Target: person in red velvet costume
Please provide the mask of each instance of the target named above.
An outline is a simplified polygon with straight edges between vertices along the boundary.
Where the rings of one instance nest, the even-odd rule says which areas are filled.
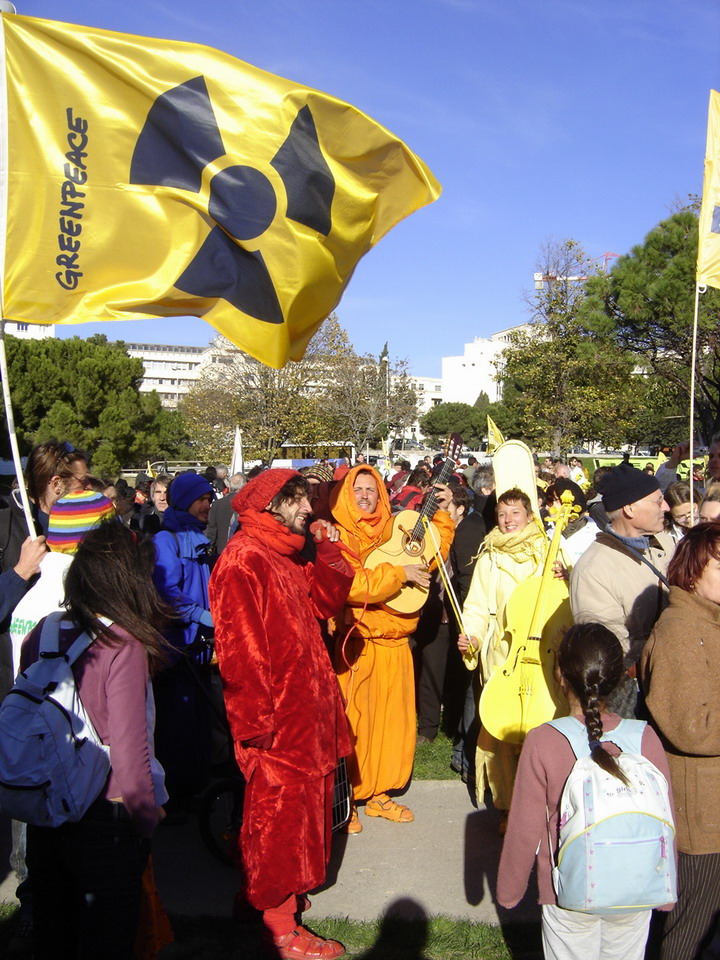
[[[337,546],[338,530],[322,519],[315,530],[316,559],[310,563],[300,554],[305,545],[305,528],[311,515],[307,481],[292,469],[271,469],[251,480],[232,500],[241,526],[219,559],[210,582],[210,605],[215,626],[215,645],[236,757],[247,783],[240,846],[248,902],[263,913],[263,920],[281,958],[335,958],[346,952],[339,942],[317,937],[295,921],[295,913],[306,906],[305,893],[323,883],[330,852],[334,772],[339,759],[351,751],[343,703],[318,622],[338,612],[347,597],[354,575]]]

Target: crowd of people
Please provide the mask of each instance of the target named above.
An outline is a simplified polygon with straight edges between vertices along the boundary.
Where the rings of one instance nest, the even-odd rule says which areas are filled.
[[[718,957],[716,925],[720,914],[720,833],[715,796],[720,755],[720,435],[711,444],[706,477],[682,480],[676,471],[688,452],[681,444],[658,472],[623,463],[588,474],[580,458],[531,460],[527,471],[498,487],[491,462],[447,462],[443,455],[398,463],[384,476],[360,454],[355,464],[320,461],[299,470],[262,468],[229,476],[226,468],[138,477],[135,486],[91,476],[87,455],[65,442],[45,441],[30,453],[25,477],[34,527],[31,535],[16,491],[0,501],[0,699],[37,658],[44,617],[63,610],[62,651],[85,630],[96,639],[73,667],[82,701],[112,758],[109,780],[79,821],[51,827],[13,823],[12,865],[19,880],[20,926],[36,957],[133,958],[143,937],[140,906],[153,877],[149,841],[156,827],[192,813],[217,764],[217,727],[230,732],[235,762],[247,785],[236,859],[239,877],[235,916],[261,926],[271,958],[335,958],[345,953],[341,943],[316,936],[302,921],[310,892],[324,881],[334,827],[358,837],[365,816],[410,825],[415,815],[399,796],[411,781],[416,743],[433,741],[443,727],[453,739],[448,763],[469,786],[477,803],[495,808],[503,844],[495,897],[509,908],[522,899],[535,863],[546,958],[643,957],[652,910],[638,907],[609,915],[572,911],[559,905],[552,877],[557,855],[560,797],[576,756],[562,734],[546,723],[507,737],[483,710],[517,648],[518,587],[541,582],[557,601],[536,634],[553,661],[545,676],[559,715],[576,717],[593,761],[624,783],[617,757],[625,721],[642,720],[641,752],[669,781],[675,809],[678,893],[657,907],[651,937],[662,960]],[[345,823],[333,823],[335,784],[346,769],[351,797]]]

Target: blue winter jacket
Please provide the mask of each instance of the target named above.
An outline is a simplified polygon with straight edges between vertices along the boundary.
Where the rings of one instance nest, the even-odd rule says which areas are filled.
[[[208,584],[210,576],[210,541],[200,532],[192,529],[175,531],[161,530],[155,536],[156,562],[153,574],[153,580],[161,596],[180,615],[181,620],[166,632],[166,637],[176,648],[181,649],[191,645],[200,638],[212,637],[213,627],[208,598]],[[211,655],[209,648],[195,657],[201,662],[209,661]]]

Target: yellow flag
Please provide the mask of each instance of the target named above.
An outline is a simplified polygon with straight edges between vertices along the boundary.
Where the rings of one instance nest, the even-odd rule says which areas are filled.
[[[699,226],[699,240],[697,270],[697,283],[720,288],[720,93],[711,90],[710,99],[702,202]]]
[[[360,111],[332,97],[259,70],[214,49],[194,44],[139,37],[21,16],[2,15],[7,96],[7,172],[0,181],[7,202],[4,228],[3,317],[21,321],[58,324],[193,314],[200,316],[249,354],[275,368],[302,357],[310,337],[337,304],[360,258],[401,219],[439,196],[440,186],[425,165],[399,140]]]
[[[488,414],[487,419],[488,441],[488,453],[493,453],[504,441],[503,435],[491,417]]]

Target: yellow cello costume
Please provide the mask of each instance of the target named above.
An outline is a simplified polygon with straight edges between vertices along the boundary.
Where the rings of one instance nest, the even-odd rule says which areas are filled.
[[[416,736],[416,722],[413,665],[408,640],[417,627],[420,613],[399,614],[381,604],[394,596],[407,581],[403,567],[384,562],[366,571],[354,558],[348,557],[357,571],[345,607],[335,624],[336,647],[335,667],[344,697],[354,748],[353,754],[349,759],[349,769],[355,801],[362,800],[405,787],[412,773]],[[356,476],[360,471],[368,472],[367,466],[360,465],[351,469],[332,491],[330,505],[343,542],[361,556],[385,539],[385,529],[391,517],[388,495],[380,477],[376,476],[379,498],[375,513],[364,512],[357,505],[353,491]],[[438,511],[432,521],[443,558],[447,555],[454,533],[454,524],[446,512]],[[354,627],[342,653],[342,641],[353,623]]]
[[[463,656],[466,667],[473,671],[480,662],[481,681],[485,685],[496,668],[503,665],[508,656],[510,639],[506,629],[505,608],[511,595],[518,584],[541,571],[550,545],[539,521],[534,517],[523,530],[504,534],[496,527],[486,537],[477,561],[463,611],[464,624],[468,635],[477,638],[481,648]],[[496,809],[509,810],[520,746],[499,741],[491,736],[481,726],[476,755],[476,780],[478,801],[482,803],[486,785],[490,788]]]

